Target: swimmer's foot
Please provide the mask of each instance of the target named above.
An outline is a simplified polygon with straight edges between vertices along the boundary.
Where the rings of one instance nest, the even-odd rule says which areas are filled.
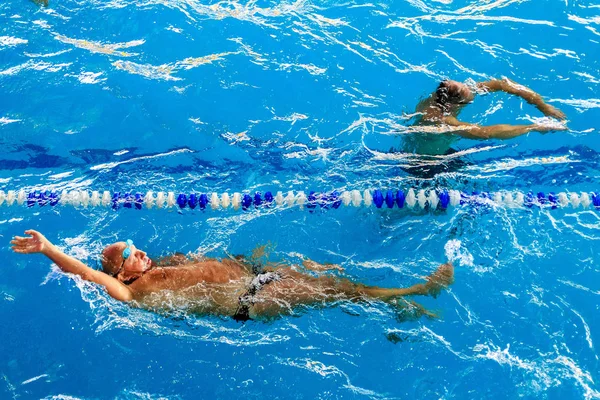
[[[454,282],[454,269],[452,264],[449,262],[444,264],[443,264],[432,274],[426,278],[427,282],[425,284],[426,294],[431,296],[436,297],[440,294],[441,290],[447,287]]]
[[[424,317],[431,319],[438,319],[439,315],[435,313],[428,310],[420,304],[412,300],[408,300],[404,298],[399,298],[389,302],[389,304],[393,306],[397,312],[396,317],[400,322],[414,321]]]

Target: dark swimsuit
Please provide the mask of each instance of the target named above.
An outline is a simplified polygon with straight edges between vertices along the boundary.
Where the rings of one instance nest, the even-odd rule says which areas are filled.
[[[250,316],[250,308],[255,302],[255,296],[263,287],[271,282],[281,280],[281,275],[277,272],[265,272],[259,273],[260,268],[253,265],[252,270],[255,275],[247,290],[243,295],[239,297],[239,303],[233,318],[234,320],[244,322],[252,319]]]

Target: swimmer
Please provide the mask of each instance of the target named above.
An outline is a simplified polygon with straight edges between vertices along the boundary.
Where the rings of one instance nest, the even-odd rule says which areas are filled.
[[[544,125],[540,124],[518,125],[501,124],[488,126],[482,126],[460,121],[456,118],[464,106],[474,101],[475,92],[486,93],[500,91],[520,97],[540,110],[544,115],[564,121],[566,117],[563,112],[553,106],[546,103],[540,95],[528,88],[507,79],[493,79],[488,81],[477,83],[473,90],[465,84],[450,80],[445,80],[440,83],[436,91],[427,98],[419,103],[416,111],[422,115],[418,124],[425,125],[445,125],[455,128],[450,132],[470,139],[507,139],[516,137],[532,131],[547,132],[568,129],[563,125]]]
[[[341,300],[356,301],[374,299],[392,303],[406,296],[421,295],[435,296],[453,282],[453,266],[449,263],[442,265],[422,283],[416,284],[408,288],[383,288],[359,284],[335,276],[318,274],[314,275],[300,271],[300,266],[285,266],[267,265],[263,267],[249,262],[240,257],[220,260],[212,259],[190,259],[179,253],[156,262],[152,261],[145,252],[137,248],[130,240],[109,245],[102,252],[102,271],[92,269],[80,261],[62,252],[40,233],[34,230],[26,230],[27,237],[15,236],[11,242],[13,252],[24,254],[41,253],[55,263],[62,271],[76,275],[83,279],[103,286],[112,298],[155,311],[167,311],[166,304],[178,306],[197,314],[227,316],[239,321],[254,319],[268,319],[292,313],[294,309],[303,305],[327,305]],[[341,270],[337,265],[319,264],[306,259],[303,263],[304,271],[323,272],[334,269]],[[413,301],[406,304],[415,310],[417,315],[435,316]],[[192,307],[184,307],[191,302]]]
[[[453,171],[461,168],[466,163],[454,155],[457,151],[451,147],[459,136],[475,140],[498,139],[510,139],[534,131],[545,133],[552,131],[566,130],[564,123],[515,125],[503,124],[484,126],[460,121],[457,117],[463,108],[468,104],[472,103],[477,93],[503,92],[518,96],[539,109],[544,115],[564,121],[566,117],[564,113],[553,106],[546,103],[540,95],[530,89],[505,78],[500,80],[496,79],[478,83],[471,87],[458,81],[445,80],[440,83],[436,91],[417,105],[416,111],[419,116],[417,122],[405,131],[411,135],[404,135],[401,151],[426,157],[423,160],[428,161],[427,156],[449,156],[439,159],[433,159],[437,162],[424,162],[420,159],[415,162],[415,166],[406,167],[407,171],[414,175],[430,178],[441,172]]]

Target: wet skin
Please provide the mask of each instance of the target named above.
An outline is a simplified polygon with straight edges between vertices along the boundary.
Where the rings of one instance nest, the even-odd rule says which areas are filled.
[[[153,263],[144,251],[123,242],[118,242],[106,247],[103,252],[103,271],[94,270],[76,259],[63,253],[37,231],[30,230],[25,232],[31,237],[15,237],[11,242],[14,252],[24,254],[41,253],[48,257],[64,271],[75,274],[86,280],[102,285],[113,298],[158,311],[166,311],[170,308],[184,309],[193,313],[233,316],[239,305],[239,297],[247,292],[250,283],[255,277],[248,264],[236,259],[223,259],[190,260],[180,254],[165,258]],[[451,264],[443,264],[421,284],[417,284],[407,288],[384,288],[363,285],[336,276],[320,275],[316,276],[299,271],[303,269],[318,272],[341,268],[336,265],[323,265],[306,259],[302,266],[276,267],[272,265],[265,266],[264,271],[277,271],[279,279],[263,286],[254,297],[250,313],[251,318],[269,318],[291,313],[300,305],[327,305],[340,300],[356,301],[369,298],[389,301],[397,297],[419,295],[435,295],[453,282],[453,268]],[[413,303],[420,314],[432,315],[417,304]],[[130,256],[123,259],[123,252],[129,246]]]
[[[553,106],[544,102],[543,98],[538,94],[530,89],[507,79],[493,79],[488,81],[477,83],[473,90],[465,84],[455,81],[443,81],[435,92],[417,105],[416,112],[421,115],[418,124],[433,127],[445,127],[445,129],[437,129],[438,133],[444,132],[472,139],[507,139],[519,136],[529,132],[535,131],[544,133],[559,130],[567,130],[566,126],[555,125],[551,126],[538,124],[518,125],[501,124],[488,126],[483,126],[460,121],[457,118],[462,109],[473,101],[477,93],[503,92],[520,97],[537,108],[546,116],[565,121],[565,114]],[[436,129],[424,130],[436,134]]]

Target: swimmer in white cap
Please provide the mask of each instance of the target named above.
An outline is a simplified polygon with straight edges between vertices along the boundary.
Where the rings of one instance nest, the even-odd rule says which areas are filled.
[[[83,279],[103,286],[112,298],[156,311],[168,311],[167,307],[177,306],[193,313],[228,316],[240,321],[269,318],[291,313],[298,307],[304,305],[328,305],[341,300],[355,301],[374,299],[390,302],[401,300],[404,296],[425,295],[435,296],[453,282],[453,266],[449,263],[442,265],[422,283],[416,284],[408,288],[384,288],[363,285],[332,275],[325,275],[320,273],[333,269],[342,270],[338,265],[322,265],[305,259],[302,266],[277,266],[268,264],[263,266],[250,262],[241,257],[219,260],[215,259],[193,260],[179,254],[155,263],[130,240],[109,245],[102,252],[102,271],[96,270],[61,251],[37,231],[29,230],[25,232],[29,237],[15,236],[11,242],[13,252],[24,254],[41,253],[54,262],[62,271],[77,275]],[[414,311],[416,316],[424,315],[435,316],[416,303],[405,301],[405,306]]]

